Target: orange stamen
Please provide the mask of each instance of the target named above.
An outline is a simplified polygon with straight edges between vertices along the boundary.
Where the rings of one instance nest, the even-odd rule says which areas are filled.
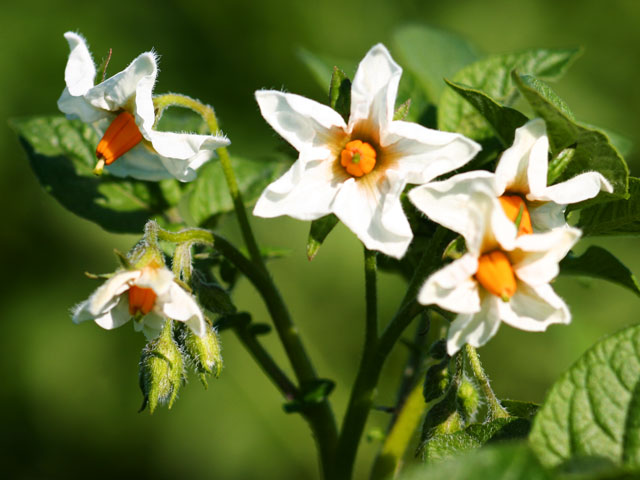
[[[490,293],[499,297],[504,301],[508,301],[512,297],[516,290],[516,282],[514,272],[510,262],[505,253],[499,250],[497,250],[481,255],[478,261],[478,269],[475,275],[476,280]]]
[[[372,171],[376,164],[376,158],[377,154],[375,149],[368,143],[360,140],[354,140],[347,143],[341,154],[341,164],[349,174],[356,177],[360,177]]]
[[[528,210],[527,205],[524,199],[517,195],[504,195],[498,198],[504,211],[509,219],[515,223],[520,216],[518,232],[518,236],[525,234],[532,234],[533,231],[530,214]]]
[[[96,156],[100,161],[94,173],[100,174],[104,164],[109,165],[121,156],[137,145],[143,138],[136,124],[134,116],[130,112],[123,111],[114,119],[106,131],[99,143],[96,150]]]
[[[146,315],[153,309],[157,296],[153,289],[140,287],[134,285],[130,287],[128,292],[129,296],[129,313],[133,316],[139,313]]]

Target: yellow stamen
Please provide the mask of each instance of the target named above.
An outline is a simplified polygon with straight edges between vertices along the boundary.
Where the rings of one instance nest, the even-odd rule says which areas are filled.
[[[530,214],[528,210],[527,205],[524,199],[517,195],[504,195],[498,198],[504,211],[509,219],[517,224],[519,218],[518,236],[525,234],[532,234],[533,231]]]
[[[506,302],[512,297],[516,290],[516,282],[514,272],[510,262],[505,253],[499,250],[496,250],[480,256],[478,260],[478,269],[475,275],[476,280],[490,293],[499,297]]]
[[[341,164],[350,175],[357,177],[361,177],[371,172],[376,164],[376,158],[377,154],[375,149],[368,143],[360,140],[354,140],[347,143],[341,154]]]
[[[138,287],[134,285],[130,287],[128,292],[129,296],[129,313],[133,316],[139,313],[146,315],[153,309],[157,296],[153,289],[150,288]]]
[[[128,112],[122,111],[112,122],[97,146],[96,155],[99,160],[93,173],[100,174],[105,164],[109,165],[121,156],[137,145],[143,138],[136,124],[134,116]]]

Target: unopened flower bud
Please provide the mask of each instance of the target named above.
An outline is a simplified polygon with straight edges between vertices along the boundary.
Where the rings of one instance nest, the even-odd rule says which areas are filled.
[[[141,411],[148,405],[151,414],[159,404],[168,404],[168,409],[172,407],[184,378],[184,364],[182,353],[172,337],[172,322],[167,320],[161,335],[147,344],[143,350],[140,362],[139,379],[144,398]]]
[[[222,360],[220,342],[216,330],[207,323],[207,328],[205,334],[200,337],[194,334],[192,330],[182,325],[177,325],[178,331],[177,340],[184,350],[199,376],[205,388],[207,387],[206,374],[213,374],[216,378],[220,375],[222,368]]]
[[[462,415],[467,422],[472,421],[477,413],[480,402],[480,398],[479,393],[473,384],[467,379],[463,377],[457,392],[457,401]]]
[[[450,382],[449,364],[450,360],[447,356],[443,361],[431,366],[427,371],[423,390],[423,394],[426,402],[430,402],[442,396],[448,389]]]

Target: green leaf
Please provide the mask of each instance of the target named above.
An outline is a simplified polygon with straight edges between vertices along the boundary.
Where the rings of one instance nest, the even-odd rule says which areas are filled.
[[[518,111],[501,105],[486,94],[479,90],[467,87],[458,83],[445,80],[447,84],[463,98],[475,107],[493,129],[504,147],[510,146],[513,142],[515,130],[527,122],[528,118]]]
[[[554,467],[578,457],[597,457],[611,460],[615,464],[636,468],[640,466],[640,326],[635,326],[623,330],[599,342],[579,359],[554,385],[535,418],[530,438],[531,445],[544,465]]]
[[[623,235],[636,234],[640,233],[640,179],[633,177],[629,177],[629,198],[616,200],[605,204],[600,204],[587,207],[580,211],[580,217],[577,225],[583,232],[583,236],[596,235]]]
[[[483,479],[500,480],[513,480],[517,479],[536,480],[551,480],[551,476],[540,464],[531,450],[524,444],[506,444],[493,446],[473,451],[465,455],[436,464],[419,466],[409,469],[399,477],[399,480],[477,480]]]
[[[217,215],[228,212],[233,211],[233,203],[220,162],[214,159],[199,169],[198,176],[188,187],[188,210],[196,225],[203,225]],[[251,160],[238,157],[231,157],[231,164],[236,176],[240,190],[246,203],[250,204],[257,199],[267,185],[280,176],[288,166],[285,160],[281,157],[273,157]]]
[[[524,74],[533,74],[546,80],[555,80],[561,77],[580,52],[578,49],[530,49],[515,53],[489,56],[463,68],[451,80],[457,84],[462,84],[483,92],[499,104],[508,107],[512,106],[517,98],[517,91],[509,73],[515,69]],[[475,140],[484,141],[493,136],[493,129],[478,111],[452,90],[446,90],[442,93],[438,106],[438,127],[443,130],[461,133]]]
[[[504,399],[499,401],[511,416],[516,417],[527,419],[532,419],[540,407],[540,405],[535,403],[530,402],[506,399]]]
[[[335,387],[335,382],[327,379],[317,379],[303,384],[299,393],[293,401],[285,403],[283,407],[286,413],[303,412],[309,408],[323,402],[333,390]]]
[[[328,235],[338,223],[338,219],[334,214],[330,214],[313,221],[311,224],[307,245],[307,255],[309,260],[313,260],[322,244]]]
[[[560,268],[562,274],[587,276],[606,280],[615,283],[628,289],[640,296],[640,286],[636,278],[631,271],[619,260],[612,254],[603,248],[596,246],[591,246],[580,256],[575,256],[570,254],[561,261]]]
[[[329,95],[330,99],[329,105],[342,116],[344,120],[348,123],[350,114],[351,96],[351,82],[344,72],[337,67],[334,67],[333,73],[331,78]]]
[[[436,435],[429,440],[424,451],[424,457],[427,462],[440,461],[480,447],[490,442],[527,438],[531,425],[529,419],[515,418],[501,418],[482,424],[472,424],[463,430],[450,434]]]
[[[464,39],[452,33],[431,27],[416,25],[409,25],[396,30],[392,39],[393,49],[400,64],[404,66],[415,75],[430,102],[437,103],[444,86],[443,79],[452,77],[458,71],[478,58],[474,48]]]
[[[561,171],[558,182],[570,179],[586,171],[597,171],[607,178],[614,188],[613,197],[626,197],[628,187],[628,168],[624,160],[612,145],[606,135],[599,131],[581,125],[575,122],[559,104],[551,90],[538,80],[528,76],[519,76],[514,72],[512,77],[518,88],[533,109],[536,114],[545,120],[551,152],[554,156],[569,146],[575,149],[569,161],[563,162],[563,169],[559,169],[554,165],[554,170]],[[605,195],[600,195],[599,201],[609,197]]]
[[[97,178],[92,172],[96,161],[95,152],[99,139],[95,131],[90,127],[77,120],[68,120],[62,116],[40,116],[10,120],[10,124],[19,136],[34,171],[44,189],[69,210],[79,216],[94,222],[109,231],[120,233],[141,233],[148,219],[161,215],[168,205],[158,183],[119,178],[106,174]]]

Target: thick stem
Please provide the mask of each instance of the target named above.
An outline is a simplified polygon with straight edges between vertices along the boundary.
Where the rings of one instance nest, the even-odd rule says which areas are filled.
[[[506,418],[510,416],[508,412],[504,409],[495,395],[490,385],[488,378],[481,365],[478,353],[474,347],[466,343],[465,348],[465,352],[474,377],[479,385],[488,403],[489,414],[489,420],[493,420],[499,418]]]

